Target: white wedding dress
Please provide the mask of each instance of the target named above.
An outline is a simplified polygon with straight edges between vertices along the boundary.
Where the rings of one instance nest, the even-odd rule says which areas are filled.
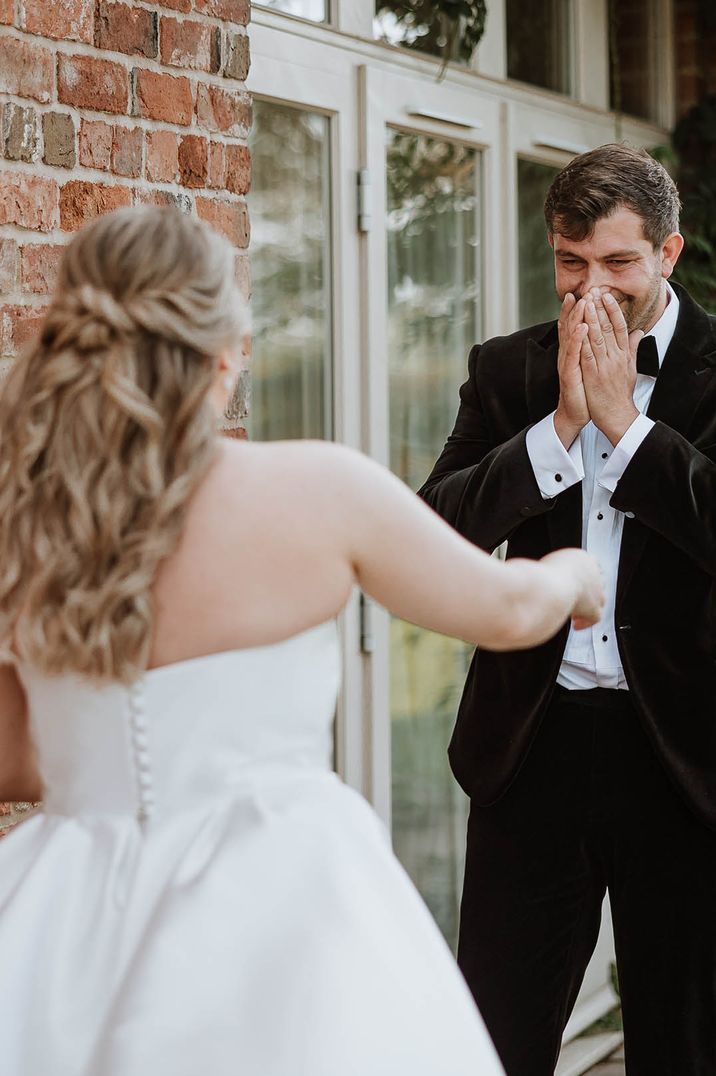
[[[273,645],[216,654],[151,670],[131,690],[116,683],[100,687],[73,675],[49,678],[22,664],[17,667],[28,694],[31,727],[46,788],[44,807],[0,841],[0,1071],[6,1076],[497,1076],[503,1071],[467,990],[432,919],[390,849],[385,831],[367,804],[330,772],[331,728],[339,677],[339,651],[332,621]]]

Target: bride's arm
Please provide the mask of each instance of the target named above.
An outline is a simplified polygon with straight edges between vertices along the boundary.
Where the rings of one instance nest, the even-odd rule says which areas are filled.
[[[553,636],[571,615],[579,628],[598,621],[604,599],[597,562],[581,550],[558,551],[538,562],[516,558],[505,563],[490,557],[461,537],[384,468],[355,452],[337,447],[335,459],[344,473],[340,500],[355,577],[363,590],[401,618],[444,634],[456,636],[495,651],[532,647]]]
[[[28,732],[25,695],[13,666],[0,664],[0,802],[36,801],[41,798],[41,783],[35,760],[33,746]]]

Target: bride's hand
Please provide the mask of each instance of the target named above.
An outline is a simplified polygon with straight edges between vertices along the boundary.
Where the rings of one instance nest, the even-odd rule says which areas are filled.
[[[542,562],[553,564],[557,569],[570,575],[574,579],[577,596],[571,614],[573,627],[577,630],[588,628],[600,620],[605,602],[604,590],[601,569],[595,557],[583,550],[574,548],[559,550],[544,557]]]

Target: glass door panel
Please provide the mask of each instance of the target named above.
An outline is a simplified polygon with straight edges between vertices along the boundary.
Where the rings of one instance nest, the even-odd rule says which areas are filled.
[[[331,17],[328,0],[262,0],[259,6],[265,7],[314,22],[329,22]]]
[[[257,439],[307,437],[329,438],[360,447],[361,366],[357,350],[361,324],[359,239],[355,226],[355,188],[344,180],[359,169],[356,73],[343,46],[332,47],[325,32],[256,10],[251,29],[252,66],[247,85],[254,98],[253,158],[254,182],[249,198],[251,219],[252,315],[256,330],[252,368],[253,394],[251,436]],[[359,598],[356,592],[339,618],[343,674],[335,731],[335,768],[348,783],[362,791],[366,789],[369,752],[366,744],[363,689],[365,663],[360,648]]]
[[[565,94],[571,94],[574,82],[572,73],[574,49],[572,19],[572,0],[506,0],[505,9],[508,77]]]
[[[658,117],[657,72],[658,68],[655,60],[660,44],[658,5],[649,0],[609,0],[608,7],[610,57],[610,107],[617,112],[624,112],[643,119],[657,121]]]
[[[331,236],[329,119],[321,114],[260,99],[255,101],[252,138],[253,184],[249,199],[252,225],[251,258],[253,288],[252,307],[254,346],[252,361],[252,398],[249,423],[250,437],[260,440],[309,437],[332,438],[332,411]]]
[[[400,0],[376,0],[373,26],[375,38],[389,43],[458,63],[467,64],[465,57],[461,55],[460,36],[450,18],[443,18],[437,6],[426,5],[407,5]]]
[[[548,189],[560,169],[556,167],[518,158],[517,170],[518,236],[519,256],[518,267],[519,289],[519,322],[522,327],[543,322],[558,317],[560,304],[555,292],[554,269],[552,250],[548,243],[543,208]]]
[[[430,471],[452,425],[467,352],[478,336],[480,242],[479,153],[458,143],[390,129],[387,148],[387,246],[390,466],[411,488],[417,489]],[[472,650],[464,644],[420,629],[394,618],[390,625],[390,689],[392,781],[392,827],[394,846],[451,945],[456,941],[463,867],[466,800],[448,769],[446,750]]]

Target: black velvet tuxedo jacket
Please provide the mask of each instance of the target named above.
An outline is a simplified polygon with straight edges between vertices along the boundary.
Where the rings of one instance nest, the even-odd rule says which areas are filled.
[[[656,752],[687,802],[709,826],[716,828],[716,322],[677,285],[680,307],[676,330],[657,379],[647,413],[656,423],[629,463],[609,503],[617,510],[634,515],[625,519],[619,562],[615,621],[622,664],[633,699]],[[556,322],[550,322],[472,347],[455,427],[419,495],[466,538],[488,551],[508,540],[508,557],[538,558],[561,547],[582,545],[581,483],[546,502],[540,494],[526,449],[526,430],[556,408],[559,395]],[[568,624],[552,640],[526,651],[499,653],[477,650],[469,672],[449,752],[453,772],[466,792],[479,804],[492,803],[506,790],[526,756],[553,693],[568,634]]]

